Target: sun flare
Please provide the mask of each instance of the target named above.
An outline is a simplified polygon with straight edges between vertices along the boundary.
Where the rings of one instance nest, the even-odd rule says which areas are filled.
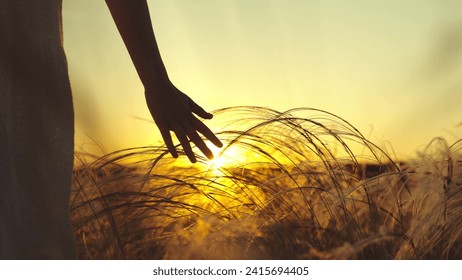
[[[208,166],[213,169],[217,169],[234,166],[240,163],[244,163],[247,159],[246,152],[245,150],[236,146],[229,146],[225,145],[224,147],[220,148],[213,146],[209,146],[211,150],[214,155],[214,159],[213,159],[208,162]]]

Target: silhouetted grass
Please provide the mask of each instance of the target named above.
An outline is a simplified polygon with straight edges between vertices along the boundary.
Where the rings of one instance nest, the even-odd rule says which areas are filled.
[[[328,112],[306,108],[283,112],[257,107],[235,107],[215,111],[215,121],[225,120],[225,123],[214,123],[225,146],[219,153],[224,162],[217,166],[200,157],[197,164],[189,165],[184,157],[175,160],[169,156],[164,146],[135,148],[117,151],[88,163],[81,154],[75,169],[71,210],[81,258],[100,259],[407,259],[448,259],[461,257],[462,224],[461,189],[462,180],[461,141],[449,146],[444,139],[437,138],[415,159],[405,164],[397,163],[382,149],[369,141],[348,122]]]

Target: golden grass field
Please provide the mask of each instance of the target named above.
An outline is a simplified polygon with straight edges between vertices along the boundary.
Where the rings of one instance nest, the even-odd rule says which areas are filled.
[[[173,160],[164,146],[141,147],[118,151],[99,158],[92,159],[83,153],[77,154],[71,202],[71,215],[82,259],[462,259],[462,140],[451,144],[437,137],[413,158],[399,163],[386,151],[368,140],[348,122],[328,112],[307,108],[281,112],[258,107],[236,107],[215,111],[215,120],[223,120],[217,134],[225,145],[212,163],[201,157],[195,165],[189,164],[185,156]]]

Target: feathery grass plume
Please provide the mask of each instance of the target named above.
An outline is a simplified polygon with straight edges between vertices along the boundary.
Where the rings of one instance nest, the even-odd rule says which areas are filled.
[[[152,146],[126,149],[109,154],[87,163],[84,156],[77,157],[71,204],[72,218],[82,258],[97,259],[354,259],[384,259],[457,258],[462,256],[458,250],[462,225],[459,192],[461,184],[461,142],[450,146],[440,139],[431,144],[421,157],[405,166],[397,163],[382,149],[369,141],[354,127],[345,120],[328,112],[310,108],[300,108],[284,112],[258,107],[233,107],[214,111],[215,119],[209,122],[225,145],[211,162],[199,156],[196,165],[187,164],[185,157],[171,159],[165,146]]]

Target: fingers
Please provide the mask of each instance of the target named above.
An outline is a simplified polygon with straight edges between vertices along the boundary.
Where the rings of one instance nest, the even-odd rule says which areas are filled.
[[[191,163],[196,163],[197,161],[188,139],[184,130],[185,129],[180,128],[176,128],[174,131],[183,148],[184,151]]]
[[[178,126],[172,129],[168,129],[166,126],[160,125],[159,128],[160,132],[169,152],[174,158],[178,158],[178,153],[176,150],[171,137],[170,130],[174,132],[182,147],[189,160],[193,163],[197,162],[196,158],[193,151],[191,147],[190,141],[194,143],[205,156],[210,160],[214,158],[213,154],[202,139],[197,132],[199,132],[212,142],[216,147],[222,147],[223,145],[220,141],[209,128],[198,119],[193,116],[193,121],[189,126],[185,128]]]
[[[193,122],[194,128],[198,131],[214,144],[216,146],[220,148],[223,146],[222,142],[218,139],[214,133],[202,122],[199,119],[195,118],[194,117]]]
[[[190,108],[192,112],[201,117],[207,119],[212,119],[213,117],[213,115],[207,112],[200,106],[196,103],[190,98],[188,96]]]
[[[197,162],[196,158],[193,151],[191,147],[190,141],[194,143],[199,150],[210,160],[214,158],[213,154],[202,139],[197,132],[199,132],[212,142],[216,147],[222,147],[223,145],[221,142],[208,127],[195,117],[192,124],[192,125],[186,128],[178,127],[173,130],[179,141],[183,149],[189,160],[193,163]],[[179,157],[174,147],[169,133],[163,138],[169,150],[173,157]]]
[[[178,154],[173,143],[170,131],[174,132],[189,160],[193,163],[197,161],[191,146],[190,141],[194,143],[197,148],[210,160],[214,158],[213,154],[199,135],[200,133],[218,147],[222,147],[223,145],[215,135],[204,123],[193,115],[193,113],[200,117],[207,119],[213,118],[213,115],[207,112],[184,93],[178,91],[180,99],[178,99],[179,103],[175,102],[172,104],[178,104],[182,103],[186,107],[180,106],[174,110],[169,110],[166,108],[157,108],[153,111],[158,114],[153,114],[160,131],[163,139],[169,151],[174,158],[178,158]]]
[[[189,138],[201,151],[209,160],[212,160],[214,158],[213,154],[198,134],[194,128],[190,127],[188,133]]]
[[[172,157],[177,158],[178,158],[178,154],[173,143],[170,133],[170,131],[168,128],[161,126],[159,126],[159,128],[160,132],[165,144],[166,144],[167,148],[172,156]]]
[[[220,141],[203,123],[196,119],[198,123],[202,124],[200,130],[195,127],[191,126],[185,129],[179,128],[175,130],[175,133],[182,146],[185,153],[190,161],[194,163],[197,161],[193,151],[189,142],[189,140],[194,143],[199,150],[210,160],[214,158],[213,154],[199,135],[196,130],[202,133],[203,129],[202,126],[206,128],[210,133],[214,137],[207,137],[208,139],[212,138],[214,144],[220,147],[222,146]]]

